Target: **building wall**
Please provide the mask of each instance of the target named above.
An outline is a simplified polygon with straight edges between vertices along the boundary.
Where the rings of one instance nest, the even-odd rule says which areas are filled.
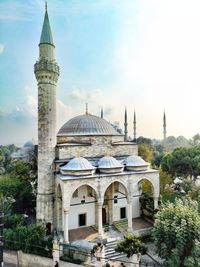
[[[73,204],[79,204],[75,206],[70,206],[69,215],[69,229],[79,228],[79,214],[81,214],[85,213],[86,215],[86,224],[85,226],[95,225],[95,198],[93,197],[89,197],[88,194],[87,186],[82,186],[76,190],[78,190],[78,197],[73,197],[71,200],[70,205]],[[80,204],[81,202],[83,200],[85,200],[85,203],[89,202],[93,202],[94,203],[86,204]]]
[[[93,137],[93,141],[92,139],[91,145],[85,146],[67,146],[57,147],[58,153],[58,155],[57,155],[59,159],[63,159],[77,157],[77,153],[79,153],[81,157],[102,157],[107,155],[112,156],[122,156],[137,155],[138,153],[138,148],[136,144],[130,142],[121,144],[123,143],[118,144],[116,143],[112,143],[112,138],[110,137]]]

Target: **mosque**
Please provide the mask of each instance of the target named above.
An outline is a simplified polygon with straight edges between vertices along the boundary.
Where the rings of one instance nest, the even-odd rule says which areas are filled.
[[[140,204],[139,200],[141,192],[140,182],[147,179],[151,185],[154,198],[154,208],[156,209],[158,205],[159,189],[159,172],[150,168],[149,163],[145,162],[142,158],[138,156],[138,148],[134,137],[132,141],[128,141],[127,122],[127,115],[125,111],[125,130],[123,134],[115,128],[107,121],[103,117],[103,112],[100,117],[90,114],[86,108],[85,114],[76,116],[65,123],[56,134],[56,88],[59,75],[59,67],[55,59],[55,47],[49,21],[47,7],[46,7],[42,31],[39,46],[39,58],[34,67],[34,71],[38,84],[38,179],[37,202],[37,219],[45,220],[52,229],[56,229],[62,233],[65,242],[69,242],[69,231],[73,229],[92,226],[96,227],[99,236],[102,237],[104,233],[103,225],[112,223],[126,218],[128,222],[128,231],[133,231],[133,218],[140,217]]]

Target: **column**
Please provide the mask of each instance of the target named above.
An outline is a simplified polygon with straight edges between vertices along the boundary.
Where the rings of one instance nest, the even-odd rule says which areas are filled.
[[[156,197],[154,194],[154,210],[158,209],[158,198],[159,198],[156,194]]]
[[[65,243],[69,243],[68,230],[68,218],[69,210],[64,210],[64,228],[63,226],[64,230],[63,228],[64,232],[64,241]]]
[[[127,200],[127,208],[128,222],[128,232],[132,232],[133,231],[132,220],[132,197],[129,197]]]
[[[103,235],[103,231],[102,218],[102,206],[103,206],[101,202],[98,202],[98,235],[101,236]]]

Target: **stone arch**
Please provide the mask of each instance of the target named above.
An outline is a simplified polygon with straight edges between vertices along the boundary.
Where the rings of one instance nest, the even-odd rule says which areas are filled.
[[[121,183],[124,187],[126,191],[127,195],[128,193],[128,188],[127,183],[120,179],[114,179],[110,181],[111,180],[109,180],[102,189],[102,193],[101,191],[102,195],[102,198],[104,198],[105,193],[109,186],[115,182]]]
[[[82,184],[78,183],[74,186],[71,188],[70,197],[69,195],[70,202],[71,200],[71,199],[75,191],[79,188],[83,186],[87,186],[91,187],[94,191],[97,197],[98,195],[97,189],[93,183],[90,183],[86,182],[84,183],[80,183]]]
[[[74,184],[74,186],[70,189],[69,214],[69,230],[87,226],[97,225],[97,198],[98,194],[97,193],[96,186],[92,183],[85,181],[80,182],[79,180],[79,183]]]
[[[154,195],[155,191],[155,186],[151,179],[150,179],[147,177],[142,177],[140,180],[139,178],[138,185],[144,181],[147,181],[151,187],[152,195]]]
[[[62,221],[62,216],[63,218],[62,214],[63,198],[63,196],[61,186],[62,185],[58,184],[57,189],[56,196],[57,212],[57,229],[61,231],[62,229],[63,222]]]
[[[117,221],[123,219],[127,219],[128,213],[127,207],[128,205],[128,200],[127,202],[129,192],[126,183],[120,179],[112,179],[114,180],[108,182],[104,188],[103,195],[102,220],[103,224],[111,224],[115,221]]]
[[[148,181],[151,186],[153,196],[155,194],[156,188],[156,183],[155,185],[154,181],[151,181],[153,180],[148,177],[145,176],[141,178],[138,180],[138,186],[140,182],[141,183],[143,181]]]

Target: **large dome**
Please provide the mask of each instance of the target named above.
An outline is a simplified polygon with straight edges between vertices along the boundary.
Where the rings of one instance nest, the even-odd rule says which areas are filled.
[[[62,126],[58,133],[58,136],[67,135],[71,136],[72,135],[120,135],[109,122],[99,117],[89,114],[85,114],[83,115],[77,116],[71,119]]]

